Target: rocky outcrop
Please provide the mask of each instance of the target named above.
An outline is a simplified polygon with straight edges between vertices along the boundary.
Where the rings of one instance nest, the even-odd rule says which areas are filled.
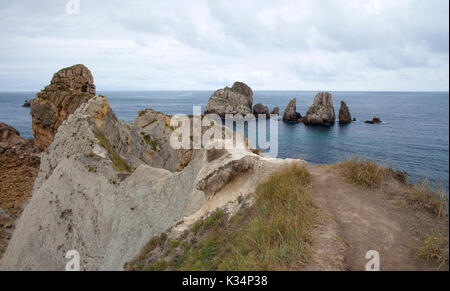
[[[193,151],[182,149],[174,150],[170,145],[170,136],[173,134],[174,128],[170,126],[170,120],[172,116],[170,115],[155,111],[151,109],[146,109],[138,112],[138,116],[135,118],[134,123],[139,129],[139,131],[146,143],[150,145],[154,151],[152,155],[152,160],[151,165],[171,171],[182,171],[186,165],[188,165],[192,157]]]
[[[285,110],[283,117],[283,121],[288,122],[301,122],[302,118],[301,114],[296,111],[296,98],[295,98],[290,101]]]
[[[375,116],[372,120],[368,120],[364,121],[365,123],[372,124],[377,124],[383,122],[380,120],[381,119]]]
[[[32,193],[33,184],[38,172],[40,163],[39,150],[35,148],[32,140],[21,137],[19,132],[15,129],[8,125],[0,122],[0,259],[5,251],[14,230],[14,222],[19,216]]]
[[[32,126],[36,145],[43,151],[52,141],[60,124],[82,104],[95,96],[96,92],[93,77],[89,69],[82,65],[77,65],[60,70],[54,74],[50,84],[37,94],[36,98],[31,103]]]
[[[8,125],[0,121],[0,154],[8,154],[15,155],[19,158],[27,155],[35,153],[36,154],[40,152],[35,147],[32,140],[21,137],[19,131]]]
[[[315,97],[313,103],[309,108],[304,119],[304,123],[310,125],[322,125],[331,124],[335,122],[335,115],[333,103],[331,94],[327,92],[319,92]]]
[[[271,112],[271,114],[275,115],[279,115],[279,107],[275,107]]]
[[[237,114],[239,113],[244,115],[247,114],[252,113],[253,96],[253,92],[250,87],[245,84],[241,82],[235,82],[232,88],[226,87],[224,89],[220,89],[214,92],[210,98],[204,110],[204,114],[218,114],[221,118],[225,118],[225,114]]]
[[[0,122],[0,141],[5,142],[18,136],[20,136],[20,133],[14,128],[2,122]]]
[[[352,118],[348,107],[344,101],[341,101],[341,106],[339,112],[339,123],[344,124],[352,122]]]
[[[147,243],[149,239],[173,226],[191,225],[201,217],[230,202],[253,193],[260,182],[273,172],[291,163],[302,163],[302,160],[282,160],[258,156],[249,150],[223,150],[212,158],[205,149],[192,150],[182,169],[177,169],[177,165],[181,162],[179,153],[169,148],[167,137],[175,128],[167,123],[169,116],[149,109],[140,112],[133,125],[117,119],[104,96],[97,96],[82,105],[61,124],[52,143],[42,155],[41,168],[35,183],[32,198],[22,214],[7,250],[0,264],[0,270],[63,270],[67,261],[63,258],[68,250],[77,250],[81,255],[81,270],[122,270],[125,263],[135,257]],[[211,121],[210,127],[216,126],[231,133],[230,129]]]
[[[253,113],[255,116],[256,117],[261,114],[266,115],[266,117],[268,117],[270,116],[268,107],[263,105],[262,103],[257,103],[253,108]]]

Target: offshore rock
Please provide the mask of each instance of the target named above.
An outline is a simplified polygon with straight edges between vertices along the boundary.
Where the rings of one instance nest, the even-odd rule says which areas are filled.
[[[348,107],[344,101],[341,101],[341,106],[339,112],[339,123],[341,123],[343,124],[352,122],[352,118]]]
[[[288,122],[301,122],[302,117],[301,114],[296,111],[296,98],[295,98],[291,100],[285,110],[283,117],[283,121]]]
[[[315,97],[313,103],[309,108],[304,119],[304,123],[310,125],[318,125],[331,124],[335,122],[335,115],[333,103],[331,94],[327,92],[319,92]]]
[[[233,88],[225,87],[224,89],[220,89],[214,92],[209,99],[204,111],[204,114],[218,114],[221,118],[225,118],[225,114],[240,114],[244,115],[252,113],[253,95],[252,89],[245,84],[241,82],[235,82],[232,87]]]

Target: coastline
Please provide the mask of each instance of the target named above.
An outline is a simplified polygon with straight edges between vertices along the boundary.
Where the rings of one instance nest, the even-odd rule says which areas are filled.
[[[216,91],[210,97],[204,111],[215,115],[170,115],[149,108],[137,111],[131,123],[118,118],[106,96],[97,95],[90,71],[82,64],[59,70],[50,83],[31,102],[33,140],[24,139],[17,130],[1,123],[1,155],[40,156],[40,164],[24,165],[31,171],[39,165],[39,173],[30,176],[33,180],[16,181],[15,186],[27,186],[22,197],[10,196],[16,203],[3,204],[0,233],[1,246],[9,245],[0,262],[1,270],[58,270],[64,268],[64,256],[71,251],[83,258],[82,270],[215,270],[219,269],[236,270],[364,270],[364,250],[375,249],[384,259],[383,270],[421,270],[448,269],[448,253],[442,245],[448,238],[448,203],[443,190],[436,193],[428,183],[409,185],[407,173],[383,166],[374,161],[354,157],[329,165],[309,163],[299,157],[275,158],[263,153],[249,137],[224,125],[222,118],[234,118],[243,124],[242,113],[256,122],[256,114],[259,122],[269,114],[269,108],[260,103],[255,105],[251,88],[240,82]],[[352,121],[351,109],[343,101],[337,116],[330,92],[318,92],[305,115],[298,112],[296,98],[291,99],[282,116],[283,122],[270,118],[265,122],[298,131],[300,125],[311,135],[325,136],[334,130],[343,131],[354,125],[385,132],[388,127],[374,118],[373,124]],[[240,245],[237,256],[246,256],[246,265],[241,266],[239,257],[230,256],[228,251]],[[7,165],[19,170],[10,158]],[[255,233],[253,239],[248,240],[247,233]],[[214,246],[227,245],[222,251]],[[34,242],[40,242],[38,250]]]

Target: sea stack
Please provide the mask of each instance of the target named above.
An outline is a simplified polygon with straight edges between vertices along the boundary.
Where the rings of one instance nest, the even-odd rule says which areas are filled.
[[[257,103],[253,108],[253,113],[257,119],[258,117],[258,115],[263,114],[261,115],[266,115],[266,117],[268,117],[270,116],[268,107],[263,105],[262,103]]]
[[[383,122],[380,120],[381,119],[375,116],[372,120],[366,120],[365,123],[372,124],[377,124]]]
[[[32,128],[36,146],[43,150],[52,142],[60,124],[81,105],[96,95],[96,91],[93,77],[88,68],[83,65],[75,65],[61,70],[54,74],[50,84],[37,94],[36,98],[31,102]]]
[[[327,92],[319,92],[315,97],[312,105],[310,106],[304,119],[304,123],[310,125],[320,125],[333,124],[335,121],[335,114],[331,94]]]
[[[271,112],[271,114],[275,115],[279,115],[279,107],[275,107]]]
[[[251,88],[244,83],[240,82],[235,82],[231,88],[227,87],[218,90],[213,93],[209,99],[204,111],[204,114],[218,114],[221,118],[225,118],[225,114],[242,114],[244,115],[252,113],[253,97],[253,92]]]
[[[21,106],[24,107],[29,107],[27,108],[31,107],[31,100],[25,100],[23,105]]]
[[[293,98],[289,103],[287,106],[283,115],[283,121],[286,122],[301,122],[302,118],[301,114],[296,111],[296,98]]]
[[[352,122],[352,118],[348,107],[344,101],[341,101],[341,106],[339,112],[339,123],[344,124],[350,123]]]

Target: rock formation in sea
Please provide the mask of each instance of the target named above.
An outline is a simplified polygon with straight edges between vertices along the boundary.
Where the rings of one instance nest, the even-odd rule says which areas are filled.
[[[271,112],[270,114],[277,115],[279,115],[279,107],[275,107]]]
[[[31,107],[31,104],[32,100],[25,100],[23,105],[21,106],[24,107]]]
[[[267,115],[265,116],[268,117],[270,116],[269,109],[268,107],[263,105],[262,103],[257,103],[253,108],[253,115],[254,113],[255,117],[259,117],[257,116],[261,114]]]
[[[335,122],[335,115],[333,103],[331,94],[327,92],[319,92],[315,97],[313,103],[309,108],[304,119],[304,123],[310,125],[316,125],[331,124]]]
[[[253,96],[253,92],[251,88],[245,84],[241,82],[235,82],[231,88],[227,87],[218,90],[213,93],[209,99],[204,111],[204,114],[218,114],[221,118],[225,118],[225,114],[237,114],[239,113],[244,115],[253,113],[252,112]]]
[[[50,84],[37,94],[36,98],[32,100],[31,104],[32,126],[36,146],[43,150],[52,142],[55,135],[60,124],[81,105],[96,95],[94,80],[92,75],[88,68],[83,65],[75,65],[61,70],[54,74]]]
[[[296,98],[295,98],[291,100],[287,106],[283,115],[283,121],[286,122],[301,122],[302,118],[301,114],[296,111]]]
[[[341,101],[341,104],[339,112],[339,123],[345,124],[346,123],[350,123],[352,122],[352,118],[348,107],[344,101]]]
[[[380,120],[381,119],[375,116],[372,120],[368,120],[364,121],[365,123],[372,124],[377,124],[383,122]]]
[[[291,163],[305,163],[301,160],[275,159],[260,156],[247,149],[219,150],[173,150],[168,139],[177,128],[170,123],[170,116],[150,109],[140,111],[133,123],[127,123],[117,118],[111,109],[105,96],[95,96],[83,104],[61,124],[52,142],[42,154],[40,171],[35,183],[32,197],[19,220],[9,246],[0,263],[0,270],[64,270],[66,262],[65,255],[68,250],[78,250],[82,259],[81,270],[122,270],[125,262],[134,258],[147,243],[149,239],[173,226],[192,225],[198,219],[240,197],[245,197],[254,192],[257,186],[272,173]],[[202,128],[202,132],[215,128],[233,135],[231,130],[211,120],[209,126]],[[241,94],[233,90],[227,94]],[[213,143],[222,140],[211,139]]]

